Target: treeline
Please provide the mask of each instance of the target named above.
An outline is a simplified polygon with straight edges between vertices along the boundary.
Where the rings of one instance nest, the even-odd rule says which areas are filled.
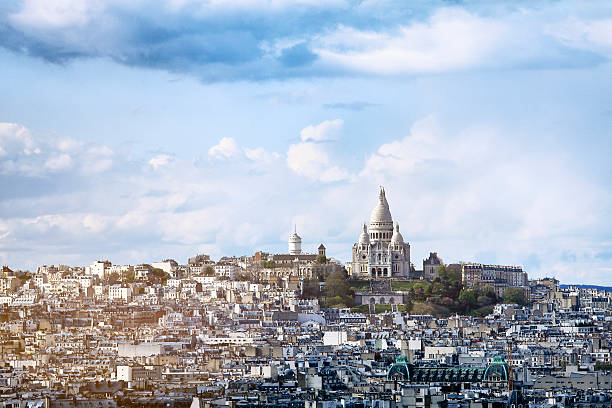
[[[392,281],[392,290],[407,292],[407,300],[401,309],[414,314],[431,314],[441,316],[457,313],[478,316],[484,316],[491,313],[494,305],[501,302],[505,303],[526,304],[525,292],[519,288],[507,288],[501,297],[497,296],[494,289],[490,285],[478,286],[471,288],[463,288],[460,270],[450,269],[442,265],[438,271],[438,277],[431,281]],[[346,271],[331,273],[325,281],[322,291],[319,279],[304,279],[303,284],[302,299],[320,299],[323,307],[352,307],[354,303],[354,292],[368,289],[367,281],[349,281]],[[366,309],[363,307],[354,309],[361,312]]]

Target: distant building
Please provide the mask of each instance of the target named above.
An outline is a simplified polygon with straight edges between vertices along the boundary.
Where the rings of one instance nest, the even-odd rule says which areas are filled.
[[[410,243],[405,243],[399,229],[399,225],[394,223],[389,208],[384,189],[380,188],[379,201],[370,216],[369,229],[364,224],[362,233],[359,238],[358,242],[353,245],[352,256],[352,273],[354,277],[365,279],[387,279],[391,278],[406,279],[411,277],[410,252]]]
[[[478,285],[489,285],[494,289],[497,296],[501,296],[506,288],[511,287],[517,287],[524,288],[528,287],[528,278],[527,273],[523,271],[522,267],[515,266],[490,265],[474,263],[462,264],[461,274],[464,285],[471,287]]]
[[[438,256],[436,252],[430,252],[429,257],[423,260],[423,278],[425,279],[432,280],[438,277],[438,270],[443,264],[442,260]]]
[[[159,262],[155,262],[150,265],[154,268],[160,269],[174,277],[176,271],[178,268],[178,264],[175,260],[169,259]]]
[[[198,266],[211,263],[210,257],[211,256],[202,254],[199,254],[194,257],[188,259],[188,264],[192,266]]]
[[[118,285],[114,285],[109,287],[109,300],[121,300],[127,302],[131,300],[132,296],[132,289],[129,287],[122,287]]]
[[[86,267],[86,274],[98,276],[100,279],[104,279],[106,272],[107,274],[107,269],[111,267],[112,266],[111,262],[107,261],[97,261],[93,263],[88,267]]]
[[[213,266],[214,272],[217,277],[225,277],[231,280],[235,280],[237,275],[242,269],[238,266],[233,264],[225,263],[218,263]]]

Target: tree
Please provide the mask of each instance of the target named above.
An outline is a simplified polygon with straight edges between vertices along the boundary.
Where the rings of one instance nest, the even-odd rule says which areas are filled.
[[[242,274],[238,274],[236,278],[237,281],[248,281],[249,279],[249,278],[248,274],[244,273],[240,273]]]
[[[325,255],[319,255],[317,258],[317,263],[322,264],[323,264],[327,263],[327,259]]]
[[[302,296],[301,294],[302,299],[312,299],[319,298],[320,294],[320,285],[318,280],[314,278],[311,279],[307,278],[303,280],[302,289]]]
[[[122,280],[128,283],[133,283],[135,280],[135,271],[132,269],[130,269],[122,273]]]
[[[257,283],[258,284],[263,282],[265,277],[265,275],[262,263],[258,262],[256,262],[252,264],[247,266],[247,268],[248,280],[253,283]]]
[[[347,277],[344,271],[335,271],[329,274],[325,282],[325,295],[330,298],[333,297],[340,296],[342,297],[350,295],[350,287],[347,281]]]
[[[265,268],[274,269],[275,267],[276,266],[274,261],[272,260],[268,260],[270,261],[264,261],[262,262],[262,266]]]
[[[476,304],[477,304],[478,295],[475,289],[462,289],[459,296],[459,301],[468,305],[472,306]]]
[[[112,272],[108,277],[108,283],[112,285],[117,283],[120,281],[120,277],[119,273],[115,272]]]
[[[204,270],[203,272],[204,276],[213,276],[215,275],[214,268],[211,266],[207,266]]]
[[[459,270],[447,268],[445,265],[441,265],[438,270],[438,275],[440,278],[440,286],[439,286],[441,293],[438,294],[442,296],[447,296],[453,299],[458,299],[462,286],[461,274]]]
[[[525,292],[520,288],[515,288],[511,287],[504,290],[502,298],[505,303],[513,303],[521,305],[525,305],[526,303]]]
[[[170,278],[170,275],[166,272],[159,268],[154,268],[151,272],[151,278],[152,276],[154,282],[159,282],[163,285],[165,285],[167,280]]]

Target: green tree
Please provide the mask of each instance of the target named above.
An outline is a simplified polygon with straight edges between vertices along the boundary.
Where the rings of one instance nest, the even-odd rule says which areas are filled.
[[[274,269],[275,267],[276,266],[274,261],[272,260],[268,261],[264,261],[262,262],[262,266],[265,268]]]
[[[333,297],[340,296],[342,297],[350,295],[350,288],[345,271],[335,271],[329,274],[325,282],[325,295],[328,297]]]
[[[521,305],[525,305],[526,303],[525,292],[520,288],[511,288],[506,289],[502,294],[502,298],[505,303],[513,303]]]
[[[443,296],[447,296],[453,299],[458,299],[461,290],[463,286],[461,278],[461,274],[459,270],[447,268],[445,265],[441,265],[438,270],[438,275],[440,279],[440,291],[439,295]]]
[[[133,283],[135,280],[135,271],[132,269],[131,269],[124,272],[123,272],[122,276],[122,280],[128,283]]]
[[[594,370],[597,371],[608,371],[612,370],[612,363],[608,363],[599,361],[596,361],[594,366]]]
[[[317,258],[317,263],[322,264],[323,264],[327,263],[327,259],[325,255],[319,255]]]
[[[461,302],[470,306],[477,304],[478,300],[478,295],[476,290],[472,289],[464,289],[460,291],[459,300]]]
[[[213,276],[215,275],[214,270],[215,269],[211,266],[208,266],[204,269],[203,274],[205,276]]]
[[[170,276],[168,273],[159,268],[153,268],[152,272],[151,273],[152,280],[156,283],[160,283],[163,285],[165,285]]]

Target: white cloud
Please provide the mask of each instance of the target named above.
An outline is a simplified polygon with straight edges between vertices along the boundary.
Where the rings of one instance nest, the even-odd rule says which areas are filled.
[[[325,182],[335,182],[349,179],[350,175],[348,171],[342,167],[334,163],[334,158],[328,150],[328,146],[324,142],[330,140],[337,139],[340,135],[344,122],[340,119],[327,120],[315,125],[310,125],[302,129],[300,133],[302,142],[290,145],[287,154],[286,162],[289,168],[298,174],[314,180]]]
[[[104,2],[97,0],[81,1],[83,0],[25,0],[22,4],[22,8],[16,13],[11,16],[11,20],[15,23],[24,26],[29,26],[43,28],[61,28],[75,25],[80,26],[86,25],[90,20],[91,15],[100,13]]]
[[[0,171],[6,174],[17,174],[37,177],[49,172],[60,172],[74,167],[85,173],[100,173],[110,170],[115,163],[115,152],[106,145],[87,144],[82,141],[64,138],[57,140],[34,137],[28,129],[18,124],[0,122]]]
[[[324,62],[356,71],[378,74],[395,74],[419,72],[439,72],[469,68],[482,65],[489,66],[498,62],[490,59],[508,42],[512,32],[503,20],[491,20],[477,16],[460,9],[442,9],[434,14],[426,23],[418,23],[401,27],[393,32],[364,31],[342,26],[336,31],[320,38],[320,46],[314,49]]]
[[[72,158],[66,153],[61,154],[52,156],[45,162],[45,167],[52,171],[58,171],[66,169],[72,166]]]
[[[331,143],[299,141],[289,147],[285,160],[263,161],[268,154],[261,148],[248,149],[238,146],[233,160],[194,163],[189,159],[160,154],[122,172],[121,159],[111,149],[74,142],[75,148],[59,150],[56,143],[45,144],[52,152],[34,155],[38,164],[70,152],[72,159],[69,176],[80,175],[82,162],[90,161],[92,155],[115,160],[117,167],[103,177],[84,177],[68,191],[39,192],[33,196],[5,196],[0,202],[0,251],[3,262],[20,267],[48,263],[85,264],[106,255],[115,263],[144,262],[170,257],[181,261],[203,249],[216,256],[249,254],[257,250],[284,251],[286,234],[296,220],[307,251],[315,251],[319,243],[324,243],[332,256],[348,261],[350,249],[376,201],[378,183],[385,185],[394,218],[399,223],[405,239],[411,243],[413,261],[416,265],[430,251],[438,251],[446,262],[471,261],[525,264],[530,256],[538,261],[527,269],[531,276],[555,275],[567,283],[588,268],[584,280],[607,279],[595,254],[606,251],[606,235],[611,225],[606,217],[612,196],[578,173],[551,147],[527,150],[510,135],[492,125],[463,126],[457,131],[448,130],[447,123],[431,115],[415,123],[406,137],[380,145],[365,159],[359,176],[350,173],[340,165]],[[304,180],[296,180],[294,173],[321,182],[304,188]],[[268,171],[253,171],[255,161]],[[567,249],[572,259],[563,261]],[[149,171],[156,166],[164,171]]]
[[[546,31],[555,37],[562,43],[571,47],[587,50],[605,55],[609,58],[612,57],[612,19],[601,19],[590,21],[573,18],[563,22],[548,25]]]
[[[57,147],[60,151],[65,152],[71,152],[80,150],[83,148],[84,144],[83,142],[75,139],[69,138],[63,138],[57,142]]]
[[[110,170],[114,164],[114,151],[108,147],[103,145],[98,145],[87,148],[83,153],[82,170],[88,173],[101,173]]]
[[[28,129],[20,125],[14,123],[0,122],[0,156],[11,156],[36,154],[40,153],[40,149],[36,145],[34,139]]]
[[[287,165],[298,174],[317,180],[324,182],[332,182],[344,180],[349,177],[349,173],[344,169],[336,165],[332,164],[332,160],[323,145],[311,142],[302,142],[290,146],[287,155]]]
[[[363,170],[362,175],[370,176],[380,172],[387,172],[391,174],[399,174],[413,171],[417,166],[425,161],[435,159],[452,159],[450,149],[445,148],[445,144],[440,143],[440,130],[435,118],[432,115],[416,122],[412,127],[409,135],[402,139],[381,145],[376,152],[369,157]]]
[[[300,136],[302,141],[318,141],[333,140],[339,137],[341,131],[344,123],[342,119],[337,119],[333,120],[326,120],[317,125],[310,125],[301,130]]]
[[[92,232],[98,233],[103,231],[107,226],[107,222],[104,217],[96,214],[88,214],[83,217],[82,223],[84,227]]]
[[[241,147],[233,138],[225,137],[220,140],[218,144],[210,148],[208,152],[208,156],[213,159],[219,160],[236,159],[248,159],[248,161],[255,163],[267,164],[280,157],[277,153],[270,153],[261,147],[253,148]]]
[[[166,166],[171,163],[174,159],[174,157],[166,154],[159,154],[150,159],[148,163],[153,169],[157,169]]]
[[[243,153],[234,139],[229,137],[223,137],[218,144],[210,148],[208,152],[209,156],[218,159],[227,159],[235,157]]]
[[[407,137],[381,145],[368,159],[359,177],[385,185],[390,196],[392,215],[401,224],[405,239],[413,241],[413,248],[425,252],[423,248],[440,251],[447,262],[468,261],[513,264],[526,264],[531,276],[556,276],[567,282],[572,280],[572,272],[595,265],[592,248],[603,248],[604,244],[597,239],[606,229],[601,223],[606,211],[601,204],[612,202],[612,195],[573,170],[570,160],[558,154],[553,146],[524,148],[513,136],[489,125],[472,126],[454,132],[444,128],[431,116],[415,123]],[[565,267],[559,269],[559,261],[567,250],[576,258],[565,261]]]
[[[527,10],[501,15],[482,15],[457,7],[436,9],[428,19],[400,26],[391,25],[389,29],[370,30],[347,25],[340,25],[334,30],[312,39],[312,49],[319,57],[318,66],[328,68],[333,71],[342,70],[383,76],[422,73],[436,73],[466,70],[517,67],[574,65],[589,62],[582,57],[576,57],[566,46],[585,48],[585,43],[591,44],[590,50],[610,57],[610,20],[588,21],[560,28],[554,23],[559,17],[550,10]]]

